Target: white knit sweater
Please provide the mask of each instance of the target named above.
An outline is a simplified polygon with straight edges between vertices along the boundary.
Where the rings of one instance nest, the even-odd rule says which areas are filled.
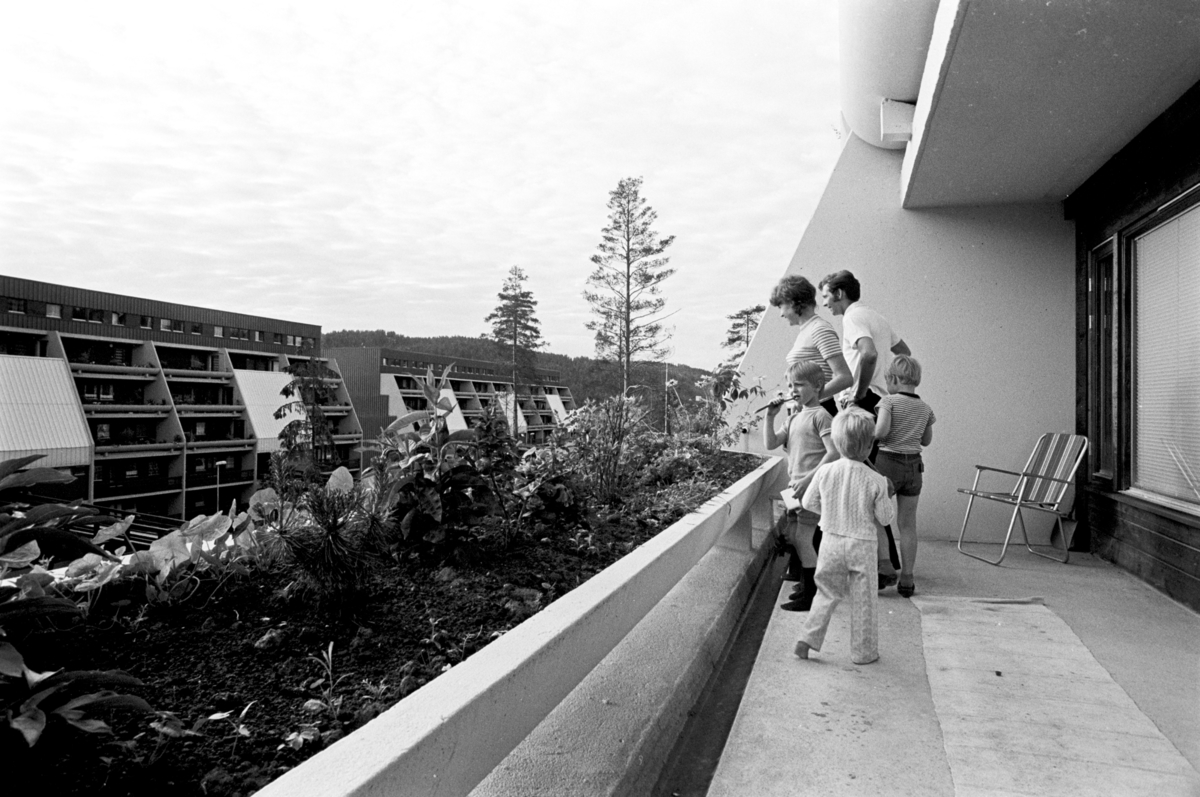
[[[820,525],[823,532],[852,538],[876,540],[877,526],[893,522],[893,506],[888,496],[886,479],[863,463],[843,458],[819,467],[802,500],[803,507],[821,516]]]

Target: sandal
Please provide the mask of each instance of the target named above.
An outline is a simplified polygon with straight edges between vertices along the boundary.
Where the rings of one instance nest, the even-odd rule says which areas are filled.
[[[915,582],[913,582],[906,584],[902,581],[897,585],[897,590],[900,596],[907,598],[911,598],[915,591]]]

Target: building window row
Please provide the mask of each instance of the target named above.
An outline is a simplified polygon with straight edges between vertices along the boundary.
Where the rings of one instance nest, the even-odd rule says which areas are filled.
[[[140,329],[155,329],[155,320],[152,316],[131,314],[84,307],[68,307],[69,319],[76,322],[126,327],[132,326],[135,319]],[[20,297],[0,297],[0,310],[13,314],[42,315],[47,318],[63,319],[63,304],[34,302]],[[266,342],[268,333],[264,331],[215,325],[211,328],[213,337],[260,342]],[[204,325],[199,322],[189,322],[177,319],[159,318],[156,325],[159,331],[179,334],[204,335]],[[271,333],[273,343],[282,346],[315,348],[315,338],[277,333]]]
[[[444,369],[445,365],[426,361],[383,357],[382,361],[385,366],[412,368],[416,369],[425,368],[432,368],[438,370]],[[470,366],[456,366],[453,370],[460,373],[486,375],[495,375],[495,369]]]

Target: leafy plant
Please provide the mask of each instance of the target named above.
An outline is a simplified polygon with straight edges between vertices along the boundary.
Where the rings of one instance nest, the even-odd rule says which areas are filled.
[[[410,412],[394,421],[367,450],[375,454],[367,476],[376,491],[384,491],[386,498],[382,503],[390,505],[399,522],[396,527],[402,541],[409,544],[422,543],[444,553],[463,555],[469,526],[492,511],[491,485],[475,465],[477,434],[472,430],[449,431],[447,419],[456,407],[442,393],[449,388],[448,375],[452,366],[448,366],[438,379],[430,368],[424,378],[418,378],[428,409]]]
[[[18,503],[0,504],[0,577],[15,571],[25,571],[15,579],[16,593],[0,603],[0,704],[3,708],[3,724],[17,732],[29,748],[38,743],[52,719],[88,733],[111,733],[109,725],[92,714],[116,709],[153,711],[143,698],[116,691],[141,688],[141,682],[124,672],[91,670],[40,673],[29,668],[18,648],[4,638],[8,630],[58,619],[77,619],[80,609],[71,601],[45,592],[55,579],[43,568],[32,567],[43,546],[61,551],[81,551],[101,561],[116,558],[65,528],[67,523],[97,516],[96,510],[72,505],[51,505],[32,507]],[[38,484],[71,482],[73,477],[48,468],[19,469],[42,458],[36,455],[0,462],[0,492]]]

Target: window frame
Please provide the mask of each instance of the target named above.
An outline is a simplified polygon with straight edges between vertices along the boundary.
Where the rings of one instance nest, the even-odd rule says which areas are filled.
[[[1115,373],[1111,396],[1113,424],[1113,460],[1110,474],[1091,465],[1091,482],[1101,489],[1133,495],[1165,508],[1200,514],[1200,502],[1183,502],[1167,496],[1132,487],[1136,438],[1134,414],[1137,405],[1135,311],[1137,297],[1135,248],[1139,238],[1200,205],[1200,186],[1195,186],[1182,192],[1124,226],[1114,237],[1091,249],[1088,254],[1088,280],[1097,278],[1096,266],[1106,247],[1111,246],[1113,290],[1110,310],[1115,328],[1112,333],[1110,355],[1113,360]],[[1087,334],[1088,358],[1087,390],[1087,426],[1091,461],[1095,462],[1098,441],[1093,432],[1098,410],[1097,400],[1103,400],[1103,393],[1093,390],[1094,378],[1093,367],[1101,352],[1094,349],[1090,322]],[[1088,296],[1088,316],[1098,309],[1093,289],[1095,283],[1090,281]]]

